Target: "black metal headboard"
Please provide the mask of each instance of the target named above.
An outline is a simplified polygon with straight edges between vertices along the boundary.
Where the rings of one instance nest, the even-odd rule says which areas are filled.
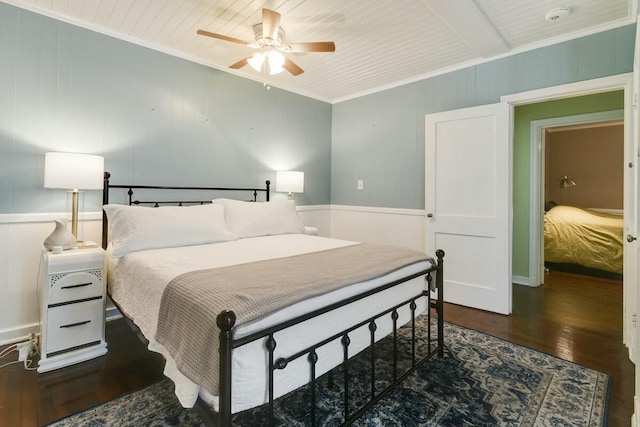
[[[156,207],[163,205],[175,205],[179,206],[211,203],[213,199],[203,200],[182,199],[174,200],[155,200],[151,201],[134,199],[134,190],[138,189],[143,190],[178,190],[187,191],[194,190],[198,191],[233,192],[250,193],[254,202],[258,200],[258,193],[265,192],[265,201],[270,201],[270,180],[265,180],[265,188],[242,188],[220,187],[203,187],[181,186],[160,186],[140,185],[120,184],[116,185],[110,184],[111,173],[104,171],[103,201],[103,205],[109,204],[110,190],[115,189],[127,189],[128,205],[150,205]],[[103,209],[102,236],[102,247],[106,249],[108,234],[108,227],[106,214]]]

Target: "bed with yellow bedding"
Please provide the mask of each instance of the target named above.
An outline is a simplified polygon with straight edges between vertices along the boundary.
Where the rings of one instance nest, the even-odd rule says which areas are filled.
[[[621,275],[623,271],[623,217],[619,215],[612,215],[575,207],[561,205],[552,208],[544,216],[544,250],[545,264],[551,263],[558,264],[572,264],[592,269]]]

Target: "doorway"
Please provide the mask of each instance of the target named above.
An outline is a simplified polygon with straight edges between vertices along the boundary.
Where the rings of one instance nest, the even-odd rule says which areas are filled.
[[[540,252],[538,237],[541,233],[539,229],[540,217],[544,211],[539,186],[531,186],[531,176],[539,165],[529,167],[529,149],[539,149],[535,143],[531,148],[527,145],[527,153],[523,156],[515,150],[514,155],[514,272],[514,283],[534,285],[539,283],[540,269],[538,259]],[[510,104],[512,108],[512,117],[514,117],[516,108],[537,108],[548,101],[564,101],[577,97],[617,92],[621,92],[623,100],[624,112],[625,165],[635,164],[634,145],[633,86],[633,73],[615,76],[526,92],[502,97],[502,101]],[[628,349],[631,360],[635,360],[635,336],[636,298],[637,294],[636,285],[638,260],[630,256],[624,260],[623,302],[623,340]],[[624,185],[625,189],[624,199],[625,233],[635,232],[634,224],[636,200],[636,187],[634,179],[635,168],[625,169]],[[525,176],[518,184],[516,168],[523,167]],[[513,129],[514,141],[519,135],[515,125]],[[525,158],[525,164],[518,165],[521,156]],[[529,134],[529,119],[524,132]],[[523,272],[523,276],[517,277],[518,272]],[[634,255],[629,251],[625,250],[625,254]],[[600,110],[611,110],[614,108],[604,108]],[[532,233],[536,238],[529,238]]]
[[[532,226],[530,236],[531,243],[530,270],[535,271],[528,284],[532,286],[544,285],[545,273],[545,255],[544,224],[547,212],[552,205],[567,206],[565,214],[571,214],[569,207],[587,209],[585,212],[575,211],[576,215],[580,215],[590,219],[591,209],[597,209],[605,215],[614,213],[623,215],[624,146],[624,109],[536,120],[531,122],[531,205],[540,215],[531,215]],[[599,273],[596,269],[611,270],[608,266],[601,266],[602,262],[579,261],[573,257],[563,254],[550,261],[565,261],[594,268],[592,273]],[[616,105],[615,97],[619,96],[619,103],[623,106],[623,93],[612,93],[613,97],[597,95],[592,100],[604,104]],[[556,249],[561,249],[565,245],[575,245],[580,242],[577,236],[565,235]],[[601,275],[610,278],[622,277],[622,270],[615,273]],[[586,101],[582,96],[573,100],[578,104]],[[568,265],[568,271],[580,272],[581,270]],[[595,251],[604,255],[609,252],[603,249]],[[559,213],[555,211],[554,215],[560,221]],[[618,264],[622,264],[622,259],[615,258]],[[554,148],[554,142],[563,146]],[[563,224],[554,224],[553,229]],[[581,272],[591,272],[587,268]],[[615,253],[620,254],[621,249]]]

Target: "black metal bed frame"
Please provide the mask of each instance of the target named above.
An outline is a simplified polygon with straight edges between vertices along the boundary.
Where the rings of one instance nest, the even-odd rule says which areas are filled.
[[[210,187],[174,186],[136,185],[137,184],[117,185],[110,183],[111,173],[105,170],[103,184],[103,205],[109,204],[110,192],[111,189],[127,189],[128,205],[151,205],[158,208],[160,204],[167,205],[175,205],[179,206],[200,204],[201,205],[211,203],[213,199],[205,200],[173,200],[153,201],[133,200],[134,189],[140,189],[180,191],[187,191],[191,190],[212,192],[221,191],[253,192],[253,201],[257,202],[258,193],[264,192],[266,202],[270,201],[270,180],[265,180],[265,188],[248,188]],[[108,238],[107,216],[103,210],[102,235],[102,248],[106,249]]]
[[[310,370],[310,409],[311,425],[316,427],[316,365],[318,361],[317,349],[339,338],[343,351],[343,385],[345,392],[343,398],[343,426],[350,425],[388,394],[408,376],[434,356],[443,357],[444,350],[443,287],[444,250],[436,250],[437,262],[431,261],[432,267],[367,291],[238,339],[234,338],[235,315],[234,311],[224,310],[215,319],[220,330],[219,411],[215,414],[208,405],[199,398],[196,408],[205,423],[222,427],[231,426],[232,418],[231,386],[232,382],[232,358],[234,349],[255,341],[264,340],[268,356],[268,405],[266,425],[272,426],[274,421],[274,381],[275,371],[285,369],[290,362],[306,355]],[[428,286],[421,293],[341,331],[290,356],[274,359],[274,351],[277,344],[274,335],[278,332],[368,297],[423,275]],[[370,399],[352,413],[350,412],[348,359],[350,342],[349,333],[364,326],[368,327],[370,335]],[[133,199],[133,189],[170,190],[193,190],[253,192],[253,201],[257,201],[258,192],[266,192],[266,201],[270,200],[270,181],[266,181],[266,188],[238,188],[134,185],[110,185],[110,174],[105,171],[103,197],[103,204],[109,204],[109,193],[111,189],[127,189],[129,205],[152,205],[157,207],[161,204],[180,205],[209,203],[210,201],[187,200],[155,201],[139,201]],[[393,348],[393,380],[382,391],[376,392],[375,355],[377,320],[391,315]],[[407,305],[411,312],[411,367],[402,373],[398,373],[398,310]],[[426,353],[417,357],[416,314],[418,298],[426,298],[428,323]],[[102,246],[107,247],[107,218],[103,211],[103,223]],[[431,326],[434,310],[436,318],[436,338],[432,337]],[[332,371],[329,380],[333,382]],[[432,278],[435,273],[435,284]],[[436,293],[435,299],[432,292]]]

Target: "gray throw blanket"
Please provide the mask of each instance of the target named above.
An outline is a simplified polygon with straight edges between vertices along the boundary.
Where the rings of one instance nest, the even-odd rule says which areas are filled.
[[[411,264],[429,259],[423,252],[386,245],[364,243],[341,248],[232,266],[194,271],[177,276],[167,285],[161,301],[156,340],[165,347],[174,358],[179,370],[190,379],[214,395],[218,395],[219,329],[216,324],[216,316],[224,309],[233,310],[237,317],[236,325],[258,320],[291,304],[349,285],[379,277]]]

